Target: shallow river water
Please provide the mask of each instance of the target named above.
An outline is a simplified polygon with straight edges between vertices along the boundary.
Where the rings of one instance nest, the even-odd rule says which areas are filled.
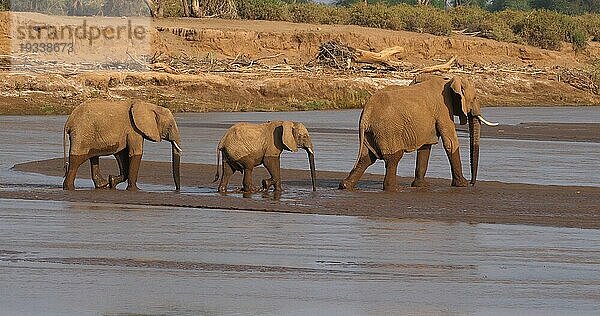
[[[64,202],[0,200],[0,315],[115,315],[140,314],[163,315],[278,315],[503,314],[580,314],[599,315],[600,304],[600,230],[510,225],[477,224],[314,215],[305,215]],[[228,125],[237,121],[292,120],[304,122],[311,132],[317,155],[317,167],[322,170],[347,171],[353,166],[357,149],[356,125],[360,111],[285,113],[217,113],[177,115],[183,137],[185,162],[215,163],[215,146]],[[600,143],[483,139],[479,179],[509,182],[600,186]],[[62,127],[66,117],[0,117],[0,190],[32,187],[58,190],[63,179],[9,170],[16,163],[62,156]],[[485,117],[508,125],[523,122],[600,122],[600,108],[485,108]],[[440,144],[433,151],[428,176],[448,178],[451,174]],[[144,160],[170,161],[169,143],[146,144]],[[308,168],[305,154],[283,153],[283,168]],[[415,154],[407,154],[400,163],[399,175],[412,176]],[[467,160],[466,135],[462,135],[463,157]],[[383,173],[381,162],[367,172]],[[91,187],[90,180],[79,180],[78,187]],[[142,189],[151,190],[162,187],[141,184]]]
[[[216,163],[215,149],[226,128],[237,121],[260,122],[267,120],[292,120],[304,122],[308,129],[319,131],[311,133],[316,153],[316,163],[319,170],[348,172],[354,165],[358,149],[357,123],[360,115],[359,110],[339,111],[272,113],[216,113],[182,114],[177,117],[183,139],[184,153],[181,161],[196,163]],[[520,183],[567,185],[600,186],[600,143],[500,139],[482,138],[478,179]],[[62,129],[66,116],[38,116],[14,117],[0,116],[0,145],[4,149],[0,153],[0,178],[6,183],[26,184],[37,183],[60,185],[62,179],[19,174],[7,171],[12,165],[26,161],[62,157]],[[600,122],[600,108],[595,107],[553,108],[484,108],[484,114],[490,119],[505,124],[516,124],[524,122],[556,122],[560,123],[575,122]],[[427,176],[445,178],[450,178],[450,167],[442,147],[440,143],[433,148]],[[165,142],[157,144],[146,142],[144,156],[145,160],[170,161],[170,145]],[[283,152],[282,159],[282,168],[308,169],[306,154]],[[404,154],[397,172],[402,176],[413,176],[415,163],[415,153]],[[468,135],[459,133],[465,175],[468,179]],[[384,174],[383,162],[379,161],[366,172]],[[83,181],[79,186],[91,186],[91,181]]]
[[[117,314],[188,315],[358,315],[425,314],[560,314],[571,313],[593,314],[600,311],[600,231],[562,228],[373,219],[338,216],[276,214],[179,208],[164,208],[76,203],[2,200],[0,218],[0,314],[11,315]]]

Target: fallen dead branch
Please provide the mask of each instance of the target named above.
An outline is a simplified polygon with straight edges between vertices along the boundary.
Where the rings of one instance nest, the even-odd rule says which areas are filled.
[[[422,68],[414,71],[414,73],[420,74],[423,73],[430,73],[438,71],[442,72],[446,72],[450,71],[457,57],[458,56],[454,56],[449,60],[443,64],[432,66]]]
[[[406,63],[399,61],[398,54],[405,54],[405,49],[400,46],[396,46],[385,49],[379,52],[373,52],[351,47],[336,40],[332,40],[321,44],[319,48],[319,52],[315,59],[319,64],[329,66],[333,68],[344,69],[352,68],[352,63],[366,64],[371,65],[381,65],[387,67],[397,69],[407,67]]]
[[[481,32],[480,31],[472,32],[467,32],[468,29],[464,29],[462,30],[453,30],[452,33],[457,34],[459,34],[469,36],[477,36],[481,34]]]
[[[354,61],[358,63],[368,63],[381,64],[392,67],[399,67],[405,65],[397,60],[392,60],[392,58],[401,53],[405,53],[404,47],[398,46],[393,47],[387,48],[379,52],[372,52],[359,49],[355,49]]]

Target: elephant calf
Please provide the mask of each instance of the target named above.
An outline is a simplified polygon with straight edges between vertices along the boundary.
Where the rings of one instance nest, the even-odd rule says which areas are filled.
[[[180,190],[180,173],[181,137],[174,116],[168,109],[150,103],[139,101],[88,101],[75,108],[65,123],[63,143],[66,175],[63,185],[64,190],[74,190],[74,182],[78,169],[83,162],[90,159],[92,179],[96,188],[116,187],[121,182],[128,181],[127,190],[134,191],[139,189],[136,184],[143,151],[144,139],[156,142],[167,140],[172,143],[172,168],[176,189]],[[103,178],[99,169],[99,156],[115,155],[121,174],[117,176],[110,176],[108,181]],[[69,156],[67,162],[67,137],[70,142]]]
[[[252,172],[254,167],[263,164],[270,174],[271,178],[262,181],[263,189],[268,190],[272,185],[276,192],[281,192],[280,163],[280,156],[283,150],[297,152],[300,147],[307,151],[309,160],[313,190],[316,190],[315,183],[315,170],[313,146],[307,128],[301,123],[286,121],[277,121],[260,124],[238,123],[229,128],[219,143],[217,150],[217,171],[214,182],[219,181],[219,157],[222,157],[222,174],[220,183],[218,188],[219,192],[226,192],[229,179],[236,171],[243,172],[243,192],[252,192]]]

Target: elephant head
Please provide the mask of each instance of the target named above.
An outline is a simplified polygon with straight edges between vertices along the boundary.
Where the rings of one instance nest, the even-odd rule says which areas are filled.
[[[309,161],[313,191],[316,191],[316,175],[314,157],[314,150],[310,135],[306,127],[302,123],[287,121],[281,123],[281,133],[275,133],[275,144],[279,143],[283,145],[281,149],[297,152],[299,147],[300,148],[304,149],[307,153]]]
[[[481,123],[492,126],[497,126],[499,123],[492,123],[486,120],[481,114],[480,104],[477,99],[476,90],[472,82],[466,79],[456,76],[450,80],[446,87],[447,94],[446,102],[451,114],[459,117],[460,125],[469,124],[470,148],[471,180],[471,185],[475,185],[477,176],[479,155],[480,133]]]
[[[172,169],[176,190],[180,190],[180,162],[182,150],[180,146],[181,142],[181,137],[174,117],[170,110],[150,103],[140,102],[135,102],[131,108],[131,115],[134,125],[145,138],[154,142],[159,142],[162,140],[166,140],[172,143]]]

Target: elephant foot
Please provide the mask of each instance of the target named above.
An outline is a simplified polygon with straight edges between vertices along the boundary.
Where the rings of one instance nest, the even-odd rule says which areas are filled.
[[[338,187],[338,189],[343,190],[350,190],[354,188],[354,185],[349,182],[350,181],[344,180],[342,181],[341,181]]]
[[[402,191],[402,187],[397,185],[392,185],[394,186],[384,186],[383,190],[385,191],[383,192],[398,192]]]
[[[429,183],[423,179],[416,179],[411,183],[411,187],[428,187],[429,185]]]
[[[105,189],[110,187],[110,182],[104,179],[99,179],[101,180],[94,181],[95,187],[97,189]]]
[[[454,179],[452,181],[451,186],[458,187],[467,187],[469,183],[463,176],[462,178]]]
[[[244,188],[242,189],[242,193],[247,194],[252,194],[260,191],[260,190],[254,187],[249,187],[251,188]]]
[[[121,176],[116,176],[110,175],[109,178],[109,187],[112,189],[116,189],[116,188],[119,183],[123,182],[123,177]]]
[[[272,187],[273,187],[275,192],[279,192],[280,193],[283,191],[281,185],[274,180],[272,179],[263,179],[262,182],[262,190],[267,191]]]
[[[139,191],[139,187],[138,189],[137,185],[128,185],[126,189],[126,190],[131,192],[135,192]]]
[[[263,190],[267,190],[273,185],[274,181],[271,179],[263,179],[262,182],[262,188]]]

